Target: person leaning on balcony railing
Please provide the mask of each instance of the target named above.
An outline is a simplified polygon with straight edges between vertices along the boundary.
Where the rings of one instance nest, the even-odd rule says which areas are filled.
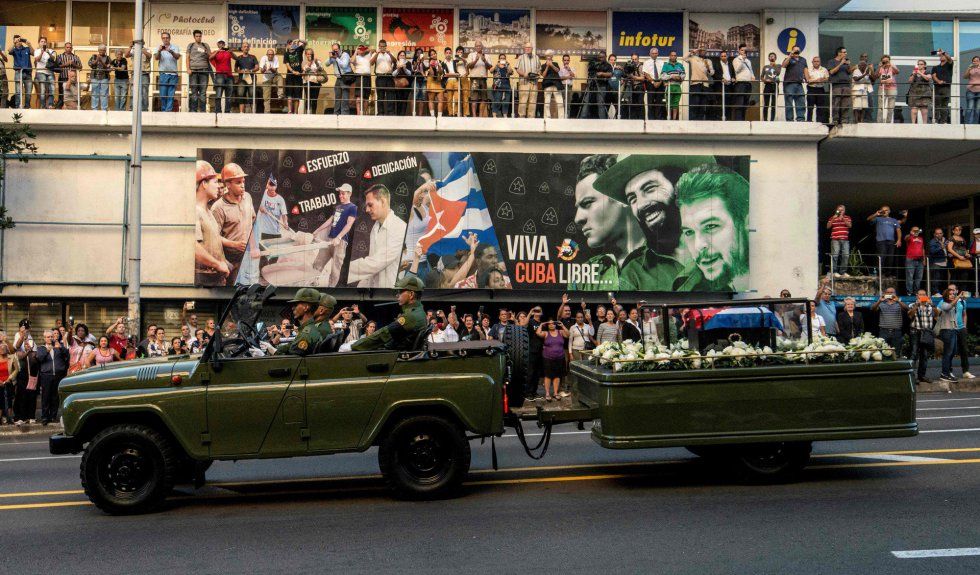
[[[821,58],[815,55],[812,59],[812,66],[804,71],[807,84],[807,94],[806,98],[807,106],[806,121],[814,121],[825,124],[829,124],[830,104],[828,93],[829,71],[821,65]]]
[[[944,49],[940,49],[935,52],[940,58],[940,62],[932,68],[932,79],[934,83],[935,107],[934,117],[935,123],[942,124],[946,124],[950,123],[950,107],[951,85],[953,78],[953,59]]]
[[[263,113],[272,113],[272,98],[273,88],[280,86],[279,82],[280,74],[279,76],[280,61],[273,48],[269,48],[261,59],[259,65],[262,92]]]
[[[891,62],[890,55],[882,55],[880,63],[875,75],[879,78],[879,98],[878,123],[894,123],[894,113],[897,90],[897,75],[899,71]]]
[[[58,74],[56,91],[57,95],[54,105],[55,109],[60,109],[64,106],[65,98],[63,91],[64,83],[68,80],[69,70],[76,70],[75,78],[77,87],[77,72],[82,70],[82,64],[78,56],[74,54],[72,42],[66,42],[64,46],[64,52],[57,57],[58,69]],[[74,109],[78,109],[77,94],[76,100]]]
[[[918,60],[915,68],[909,78],[910,85],[907,95],[908,103],[911,110],[912,118],[912,123],[928,123],[928,119],[929,109],[933,102],[932,85],[932,74],[927,71],[925,60]]]
[[[710,86],[714,72],[712,61],[703,56],[703,49],[693,47],[687,57],[683,59],[689,66],[690,87],[689,104],[689,119],[694,120],[706,120]]]
[[[256,111],[252,107],[256,97],[258,61],[254,55],[250,54],[250,44],[247,42],[243,42],[241,48],[241,54],[235,59],[236,83],[236,97],[239,109],[239,113],[245,113],[247,109],[252,112]]]
[[[142,50],[142,55],[140,68],[141,80],[141,107],[143,111],[147,111],[149,100],[151,60],[153,56],[151,51],[144,44]],[[133,59],[133,72],[135,75],[137,56],[135,53],[135,41],[132,41],[129,50],[125,56]]]

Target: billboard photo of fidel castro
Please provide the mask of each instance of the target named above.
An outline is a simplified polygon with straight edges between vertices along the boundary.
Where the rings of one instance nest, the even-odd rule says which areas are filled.
[[[715,164],[703,164],[684,174],[677,183],[677,200],[681,216],[681,243],[692,261],[686,266],[675,282],[674,289],[678,291],[716,291],[733,292],[745,290],[749,271],[748,244],[749,182],[741,175],[725,167]]]
[[[675,281],[683,267],[677,258],[685,254],[678,251],[681,225],[675,185],[683,173],[699,165],[716,162],[713,156],[695,155],[650,155],[629,154],[618,156],[616,163],[597,178],[594,185],[596,189],[622,204],[629,206],[646,240],[646,245],[636,249],[624,260],[619,279],[619,289],[626,291],[673,291]]]

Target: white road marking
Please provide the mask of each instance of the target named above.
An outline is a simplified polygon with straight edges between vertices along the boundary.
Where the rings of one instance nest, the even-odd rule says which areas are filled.
[[[961,410],[980,409],[980,406],[963,406],[961,407],[949,407],[927,408],[921,408],[916,411],[928,411],[951,410]]]
[[[924,403],[943,402],[966,401],[980,401],[980,397],[976,397],[974,398],[965,398],[943,399],[921,400],[916,401],[918,403]]]
[[[848,454],[834,454],[848,457],[862,459],[868,459],[903,462],[942,461],[949,461],[949,459],[905,455],[887,454],[877,454],[873,455],[867,454],[856,454],[852,455]]]
[[[79,458],[82,456],[80,454],[78,455],[52,456],[39,457],[19,458],[0,459],[0,462],[12,462],[35,461],[45,460],[66,459],[70,459]]]
[[[50,443],[47,441],[13,441],[9,442],[0,442],[0,447],[16,446],[25,445],[46,444]]]
[[[980,413],[975,415],[965,415],[945,416],[925,417],[921,417],[917,418],[919,421],[926,420],[947,419],[956,418],[971,418],[980,417]]]
[[[980,431],[980,428],[963,428],[959,429],[952,429],[930,430],[920,430],[919,432],[920,434],[927,433],[940,433],[963,432],[971,432]]]
[[[980,555],[980,547],[975,548],[959,548],[937,549],[917,550],[895,551],[890,552],[896,557],[903,559],[925,558],[948,557],[975,556]]]

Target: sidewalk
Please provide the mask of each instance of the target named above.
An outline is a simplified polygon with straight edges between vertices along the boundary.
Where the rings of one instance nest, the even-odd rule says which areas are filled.
[[[4,425],[0,426],[0,438],[9,438],[33,436],[49,436],[54,434],[63,432],[63,427],[58,423],[53,423],[43,427],[39,422],[35,424],[26,424],[18,426],[14,425]]]

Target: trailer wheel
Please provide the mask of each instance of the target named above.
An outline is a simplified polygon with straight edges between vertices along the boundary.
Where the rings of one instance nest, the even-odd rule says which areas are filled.
[[[469,470],[471,453],[464,431],[454,422],[444,417],[431,415],[419,415],[406,418],[397,423],[381,442],[379,452],[379,466],[388,486],[401,498],[419,500],[443,498],[457,491]]]
[[[811,442],[782,442],[769,444],[757,444],[734,447],[729,456],[729,462],[737,478],[747,483],[782,483],[791,481],[796,479],[809,460],[812,447]]]
[[[531,359],[529,349],[529,335],[526,326],[507,325],[501,332],[501,341],[506,347],[506,351],[511,368],[511,377],[508,387],[508,402],[511,407],[521,407],[524,402],[524,391],[532,374]]]
[[[151,511],[161,504],[173,487],[179,467],[179,452],[167,437],[152,428],[134,424],[124,424],[109,427],[100,432],[90,441],[81,460],[80,473],[85,494],[101,510],[114,515],[127,515],[145,513]]]

